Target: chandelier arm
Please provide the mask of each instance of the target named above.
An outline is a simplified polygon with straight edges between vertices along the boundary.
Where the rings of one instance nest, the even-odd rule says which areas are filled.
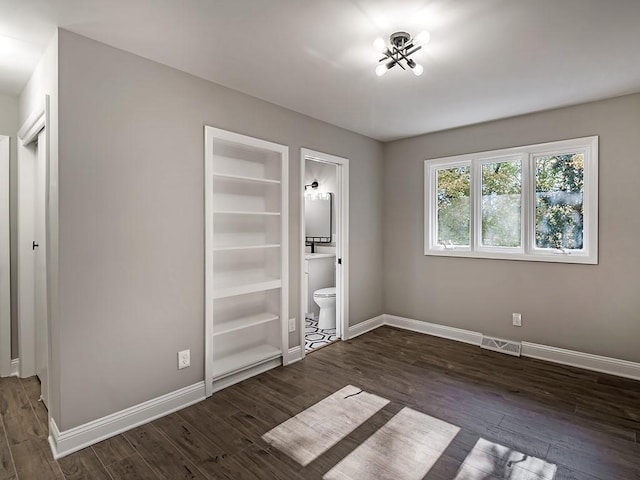
[[[397,60],[392,57],[387,57],[391,60],[389,62],[385,64],[387,67],[387,69],[389,69],[393,68],[396,64],[400,65]]]
[[[403,54],[399,51],[397,47],[394,47],[392,54],[393,63],[389,68],[391,68],[396,65],[397,65],[404,70],[406,70],[406,69],[402,64],[400,61],[402,59],[398,57]]]
[[[409,56],[416,52],[422,48],[421,46],[417,46],[417,47],[410,51],[405,54],[402,51],[398,50],[397,51],[398,54],[408,63],[409,63]]]

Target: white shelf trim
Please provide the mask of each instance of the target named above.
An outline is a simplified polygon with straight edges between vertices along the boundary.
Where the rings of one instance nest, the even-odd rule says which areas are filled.
[[[281,184],[281,180],[277,180],[262,178],[245,176],[232,174],[217,173],[213,173],[214,178],[218,179],[222,179],[242,181],[262,183],[271,184]]]
[[[264,362],[277,358],[281,355],[281,350],[269,344],[263,344],[247,350],[218,359],[214,359],[213,372],[214,381],[220,378],[257,365]]]
[[[257,245],[242,245],[226,246],[222,246],[214,247],[213,250],[214,252],[233,251],[238,250],[257,249],[261,249],[278,248],[282,245],[278,244],[261,244]]]
[[[213,337],[218,336],[244,329],[279,320],[280,316],[270,313],[262,313],[253,315],[240,318],[217,325],[214,324],[213,331]]]
[[[216,215],[254,215],[275,216],[279,216],[282,214],[279,212],[271,212],[249,211],[214,211],[213,213]]]
[[[245,284],[214,288],[213,298],[217,299],[240,295],[276,289],[281,287],[282,283],[280,279],[272,279],[263,281]]]

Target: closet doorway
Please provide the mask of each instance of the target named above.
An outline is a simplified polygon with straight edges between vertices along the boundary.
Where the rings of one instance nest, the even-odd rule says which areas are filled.
[[[49,348],[47,255],[48,241],[49,148],[49,138],[47,126],[49,113],[49,97],[46,96],[44,105],[30,116],[18,133],[18,200],[17,204],[18,218],[18,282],[18,330],[21,378],[37,375],[41,383],[41,399],[48,408],[49,364]]]
[[[348,213],[349,167],[348,159],[303,148],[301,152],[301,213],[300,220],[301,266],[300,271],[301,301],[299,326],[302,356],[334,341],[346,338],[348,323]]]
[[[10,136],[0,135],[0,377],[5,377],[11,375],[11,321],[10,292],[10,210],[9,206],[10,172]]]

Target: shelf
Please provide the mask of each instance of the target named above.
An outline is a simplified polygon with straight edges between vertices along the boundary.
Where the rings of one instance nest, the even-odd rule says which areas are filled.
[[[222,358],[214,360],[213,371],[213,376],[214,380],[221,377],[234,373],[238,371],[247,369],[263,362],[277,358],[281,355],[281,350],[269,344],[263,344]]]
[[[222,335],[239,330],[274,321],[279,320],[279,316],[271,313],[261,313],[258,314],[236,319],[228,322],[225,322],[219,325],[214,325],[213,332],[213,337]]]
[[[232,251],[252,249],[262,249],[279,248],[281,244],[263,244],[261,245],[248,245],[224,246],[214,247],[213,250],[215,252]]]
[[[281,280],[288,275],[287,258],[288,216],[288,147],[259,139],[206,126],[205,131],[205,268],[206,292],[205,305],[207,360],[205,366],[207,389],[210,394],[213,380],[216,384],[213,389],[223,388],[282,362],[282,353],[287,347],[288,283]]]
[[[282,182],[279,180],[275,180],[263,178],[252,177],[232,174],[214,173],[213,176],[217,179],[223,179],[241,181],[260,183],[269,184],[279,184]]]
[[[218,287],[214,287],[214,291],[213,298],[216,299],[264,291],[276,289],[281,287],[282,283],[280,279],[269,279],[263,281]]]
[[[273,216],[280,216],[280,212],[268,212],[248,211],[214,211],[213,213],[216,215],[252,215]]]

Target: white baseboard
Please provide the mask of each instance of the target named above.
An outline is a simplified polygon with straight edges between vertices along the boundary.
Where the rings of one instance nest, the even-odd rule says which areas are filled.
[[[17,358],[11,360],[11,365],[10,376],[14,376],[17,377],[19,376],[20,360],[21,359]]]
[[[274,359],[263,362],[234,374],[229,375],[213,381],[212,394],[240,382],[259,374],[278,367],[282,365],[282,359],[279,357]]]
[[[58,428],[54,418],[50,420],[50,433],[48,438],[54,458],[57,459],[82,449],[106,439],[196,403],[205,399],[205,385],[203,381],[145,402],[62,432]]]
[[[383,315],[385,325],[391,326],[420,333],[428,334],[434,336],[445,338],[474,345],[480,345],[483,334],[476,332],[417,320],[391,315]]]
[[[288,363],[289,365],[301,360],[302,360],[303,356],[302,355],[302,350],[303,352],[302,346],[298,345],[300,346],[293,347],[289,349],[288,354]]]
[[[640,363],[636,363],[628,361],[554,347],[526,342],[522,342],[522,355],[555,363],[562,364],[636,380],[640,380]]]
[[[383,325],[384,325],[384,315],[380,315],[380,316],[372,318],[373,319],[366,320],[348,328],[347,335],[347,339],[351,339],[375,329]]]
[[[632,379],[640,381],[640,363],[591,354],[527,342],[522,342],[522,356],[544,360],[554,363],[572,366],[584,369]],[[385,314],[349,328],[349,339],[362,334],[384,325],[449,339],[474,345],[481,345],[482,333],[391,315]]]

